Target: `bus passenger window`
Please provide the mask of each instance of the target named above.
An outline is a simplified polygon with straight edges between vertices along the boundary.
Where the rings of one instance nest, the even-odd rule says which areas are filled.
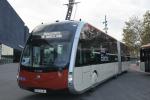
[[[82,59],[82,53],[81,46],[80,43],[77,49],[76,57],[75,66],[78,67],[82,65],[83,64]]]

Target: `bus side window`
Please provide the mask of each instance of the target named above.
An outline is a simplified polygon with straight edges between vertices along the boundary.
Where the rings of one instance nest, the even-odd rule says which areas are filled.
[[[112,62],[117,62],[118,60],[118,56],[114,54],[113,55],[109,55],[109,60],[110,64]]]
[[[121,56],[121,60],[122,62],[126,61],[126,60],[125,56]]]
[[[78,67],[83,66],[90,65],[91,58],[90,60],[91,50],[90,49],[91,43],[89,42],[92,35],[91,34],[89,31],[88,27],[85,26],[85,28],[84,26],[81,32],[79,40],[77,49],[76,58],[75,66]]]
[[[83,53],[82,55],[83,50],[81,49],[81,45],[79,44],[77,49],[76,58],[75,65],[76,67],[80,67],[83,63],[82,59],[83,57],[82,58]]]
[[[76,57],[75,66],[77,67],[86,66],[84,65],[89,65],[90,63],[90,51],[85,47],[82,45],[88,45],[84,42],[79,41],[79,44],[77,50]]]

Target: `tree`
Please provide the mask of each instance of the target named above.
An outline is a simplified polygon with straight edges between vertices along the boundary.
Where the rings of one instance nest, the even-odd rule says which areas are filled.
[[[141,34],[143,30],[142,24],[141,20],[138,19],[138,17],[133,17],[128,20],[130,21],[125,22],[125,27],[123,29],[123,42],[129,47],[132,52],[131,53],[134,57],[136,55],[137,57],[139,53],[139,49],[141,44]]]
[[[150,43],[150,10],[149,10],[144,14],[143,19],[144,17],[143,24],[143,32],[141,37],[142,39],[142,43],[141,41],[142,45],[148,44],[146,43]]]

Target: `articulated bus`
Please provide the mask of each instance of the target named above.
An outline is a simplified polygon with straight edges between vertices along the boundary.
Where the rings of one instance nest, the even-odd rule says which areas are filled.
[[[98,29],[87,23],[80,21],[64,21],[62,22],[58,22],[50,24],[43,24],[35,28],[32,32],[28,39],[24,48],[20,62],[20,65],[18,75],[18,84],[20,88],[28,90],[34,92],[42,93],[46,93],[50,91],[63,90],[69,91],[71,93],[75,94],[79,94],[84,92],[94,87],[108,79],[121,73],[127,71],[130,63],[130,55],[128,47]]]
[[[150,73],[150,43],[146,45],[144,45],[142,46],[140,52],[140,68],[143,72],[147,72]]]

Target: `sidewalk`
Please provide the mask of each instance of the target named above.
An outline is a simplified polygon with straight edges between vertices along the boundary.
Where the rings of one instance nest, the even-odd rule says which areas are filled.
[[[135,64],[130,64],[130,65],[129,69],[135,71],[141,72],[140,67],[139,65]]]

